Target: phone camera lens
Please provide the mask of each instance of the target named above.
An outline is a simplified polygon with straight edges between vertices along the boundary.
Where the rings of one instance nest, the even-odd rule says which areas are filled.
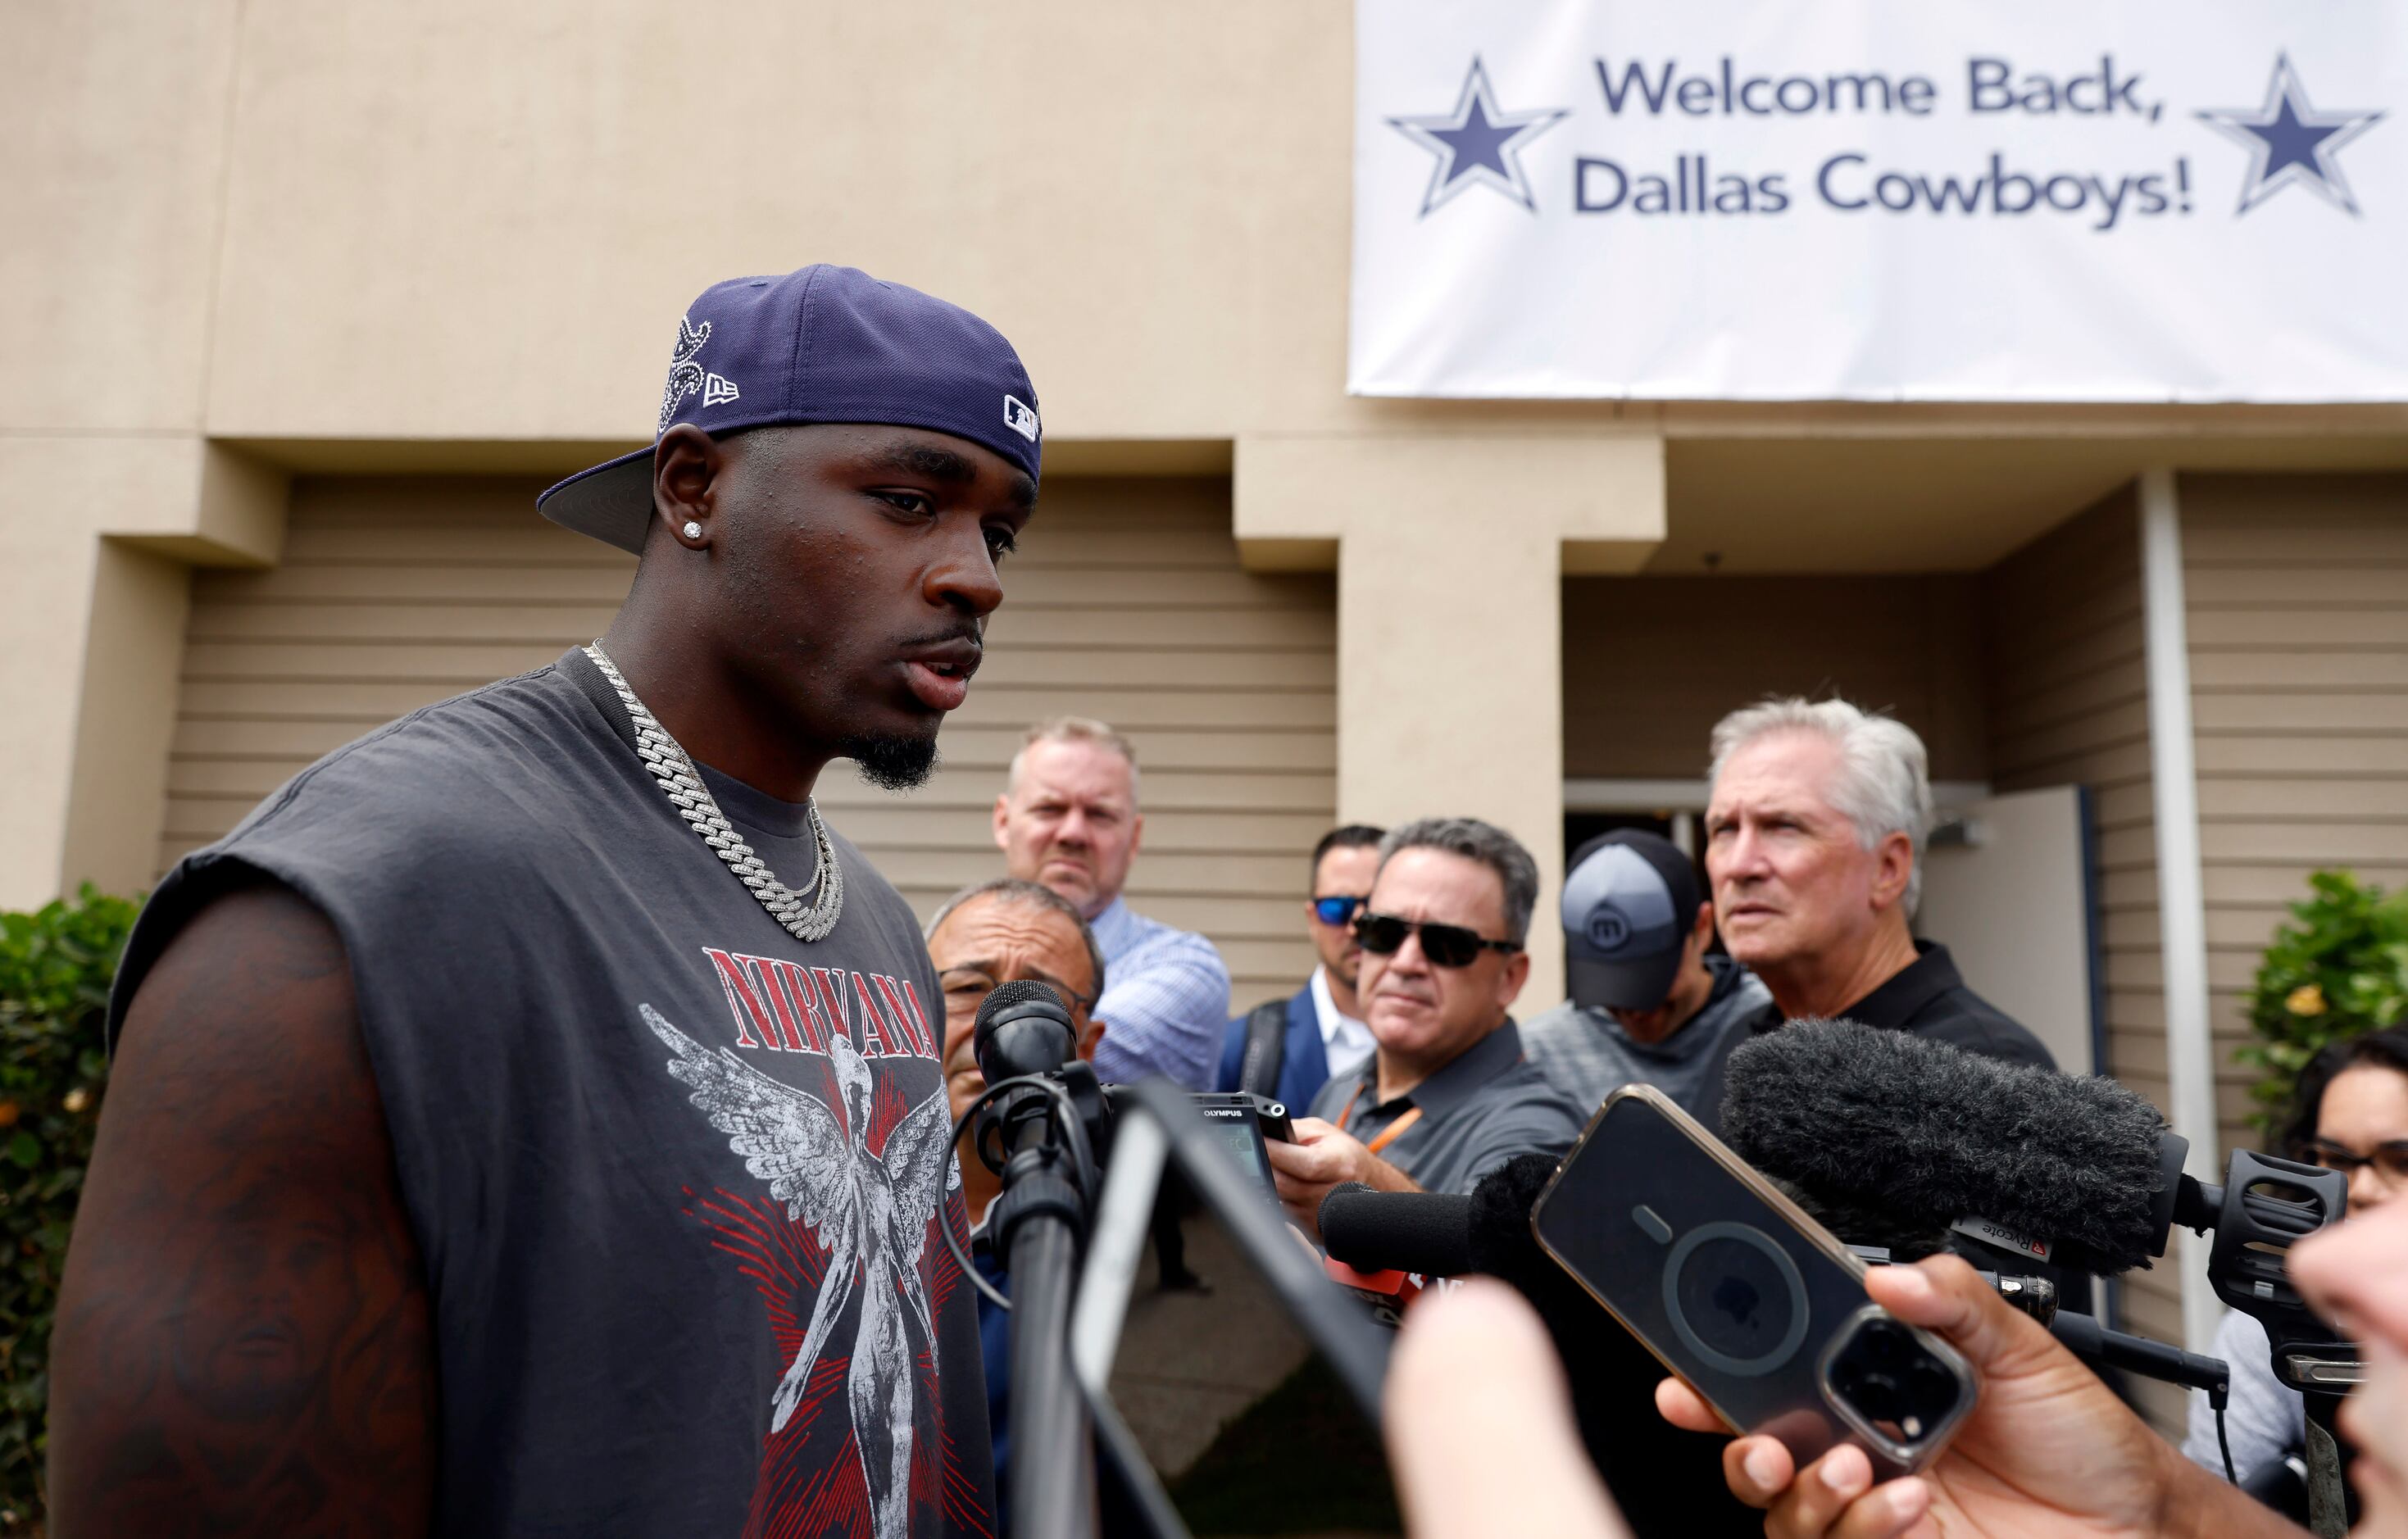
[[[1926,1357],[1915,1363],[1910,1372],[1906,1389],[1910,1405],[1928,1418],[1935,1418],[1945,1412],[1955,1402],[1958,1389],[1956,1379],[1936,1362]]]
[[[1956,1404],[1961,1389],[1955,1376],[1909,1331],[1892,1320],[1875,1317],[1863,1319],[1831,1362],[1829,1383],[1834,1393],[1858,1417],[1893,1440],[1906,1445],[1921,1440],[1931,1428],[1941,1425]]]
[[[1877,1319],[1868,1323],[1860,1334],[1860,1342],[1864,1357],[1870,1361],[1883,1363],[1896,1362],[1904,1354],[1911,1343],[1901,1331],[1888,1321]]]
[[[1864,1415],[1877,1421],[1896,1420],[1905,1406],[1907,1398],[1897,1379],[1885,1372],[1866,1372],[1855,1379],[1852,1397],[1854,1403]]]

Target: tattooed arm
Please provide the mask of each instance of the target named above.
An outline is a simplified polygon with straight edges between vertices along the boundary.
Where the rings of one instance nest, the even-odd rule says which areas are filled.
[[[124,1023],[57,1309],[50,1374],[50,1532],[63,1539],[139,1534],[424,1535],[434,1477],[435,1375],[424,1275],[399,1201],[391,1141],[358,1030],[353,989],[340,941],[322,915],[285,888],[259,884],[213,900],[179,933],[140,986]]]

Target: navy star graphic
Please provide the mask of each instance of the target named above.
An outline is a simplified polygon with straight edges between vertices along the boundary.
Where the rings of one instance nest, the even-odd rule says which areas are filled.
[[[2199,119],[2252,150],[2251,163],[2236,213],[2244,214],[2286,186],[2301,185],[2355,217],[2360,212],[2336,159],[2336,152],[2386,116],[2381,110],[2316,112],[2286,55],[2278,55],[2263,106],[2254,113],[2243,108],[2198,111]]]
[[[1568,109],[1538,109],[1512,114],[1500,110],[1481,60],[1475,55],[1451,115],[1391,118],[1386,121],[1438,157],[1420,212],[1425,217],[1471,185],[1485,184],[1536,213],[1535,200],[1517,156],[1521,146],[1570,114]]]

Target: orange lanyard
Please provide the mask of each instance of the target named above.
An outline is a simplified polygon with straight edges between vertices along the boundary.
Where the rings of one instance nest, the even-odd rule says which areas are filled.
[[[1376,1155],[1422,1117],[1422,1108],[1415,1104],[1369,1141],[1366,1146],[1368,1151]],[[1338,1123],[1341,1131],[1345,1130],[1363,1086],[1359,1084],[1341,1109]]]

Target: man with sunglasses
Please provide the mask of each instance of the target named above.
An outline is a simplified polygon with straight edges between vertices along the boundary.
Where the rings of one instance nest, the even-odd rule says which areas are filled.
[[[1320,962],[1305,987],[1289,999],[1269,1001],[1228,1023],[1215,1090],[1246,1090],[1268,1096],[1300,1111],[1334,1075],[1351,1072],[1370,1055],[1373,1044],[1357,991],[1363,949],[1353,934],[1353,921],[1362,907],[1379,862],[1378,848],[1385,830],[1359,823],[1333,828],[1316,843],[1311,862],[1312,885],[1306,909],[1309,934]]]
[[[1383,1190],[1469,1193],[1480,1178],[1522,1152],[1559,1152],[1575,1141],[1583,1122],[1575,1107],[1526,1060],[1509,1011],[1529,974],[1525,943],[1539,887],[1535,861],[1511,834],[1475,819],[1432,819],[1399,827],[1383,838],[1377,874],[1354,932],[1364,951],[1357,990],[1375,1046],[1370,1060],[1357,1072],[1331,1079],[1295,1127],[1295,1142],[1268,1149],[1280,1197],[1293,1220],[1315,1236],[1320,1202],[1334,1185],[1355,1180]]]

